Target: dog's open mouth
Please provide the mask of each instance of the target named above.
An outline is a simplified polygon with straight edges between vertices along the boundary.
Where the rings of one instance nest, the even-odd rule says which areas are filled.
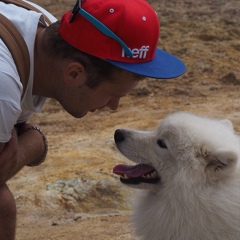
[[[142,182],[147,183],[153,183],[151,184],[158,183],[160,180],[160,178],[157,172],[152,166],[145,164],[140,164],[133,166],[132,166],[121,164],[117,165],[113,168],[113,173],[121,176],[120,181],[126,184],[138,184]]]

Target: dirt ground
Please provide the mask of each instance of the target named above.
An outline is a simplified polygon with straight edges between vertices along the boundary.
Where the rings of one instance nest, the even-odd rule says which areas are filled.
[[[150,2],[157,12],[161,20],[161,39],[159,43],[159,47],[181,58],[187,64],[187,71],[185,75],[179,78],[165,81],[161,80],[149,79],[142,81],[139,85],[130,95],[123,98],[117,111],[104,110],[100,112],[90,113],[83,119],[74,119],[61,109],[58,103],[49,99],[42,112],[34,116],[32,121],[41,125],[49,140],[49,153],[46,162],[38,167],[24,169],[8,183],[15,196],[18,212],[17,240],[48,240],[52,239],[63,240],[77,239],[82,240],[136,240],[134,230],[131,226],[131,208],[134,192],[121,185],[117,177],[112,174],[112,168],[118,163],[128,161],[119,154],[114,145],[113,136],[115,130],[119,128],[131,128],[141,130],[154,130],[165,116],[176,111],[185,111],[216,118],[229,118],[233,123],[238,134],[240,131],[240,19],[240,2],[236,0],[204,0],[200,1],[194,0],[183,1],[179,0],[151,0]],[[66,11],[71,9],[75,2],[68,0],[36,0],[35,2],[46,8],[59,18]]]

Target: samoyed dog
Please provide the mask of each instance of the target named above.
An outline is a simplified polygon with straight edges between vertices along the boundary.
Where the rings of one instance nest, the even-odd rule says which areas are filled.
[[[138,236],[145,240],[240,240],[240,140],[234,133],[232,123],[228,120],[219,120],[204,118],[186,113],[174,113],[166,118],[157,130],[152,132],[117,129],[114,136],[117,147],[124,156],[136,163],[135,167],[121,164],[114,167],[113,172],[120,176],[121,182],[127,186],[139,189],[134,206],[133,223]]]

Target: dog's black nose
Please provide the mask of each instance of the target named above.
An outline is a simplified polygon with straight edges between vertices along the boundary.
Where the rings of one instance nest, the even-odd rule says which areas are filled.
[[[125,139],[123,132],[119,129],[118,128],[115,132],[114,137],[114,139],[116,143],[120,143],[124,141]]]

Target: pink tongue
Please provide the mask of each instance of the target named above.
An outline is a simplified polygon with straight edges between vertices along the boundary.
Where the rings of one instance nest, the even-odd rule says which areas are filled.
[[[154,171],[155,169],[149,165],[145,164],[140,164],[133,166],[132,166],[121,164],[117,165],[113,168],[113,173],[119,175],[123,175],[125,174],[130,177],[139,177],[147,173]]]

